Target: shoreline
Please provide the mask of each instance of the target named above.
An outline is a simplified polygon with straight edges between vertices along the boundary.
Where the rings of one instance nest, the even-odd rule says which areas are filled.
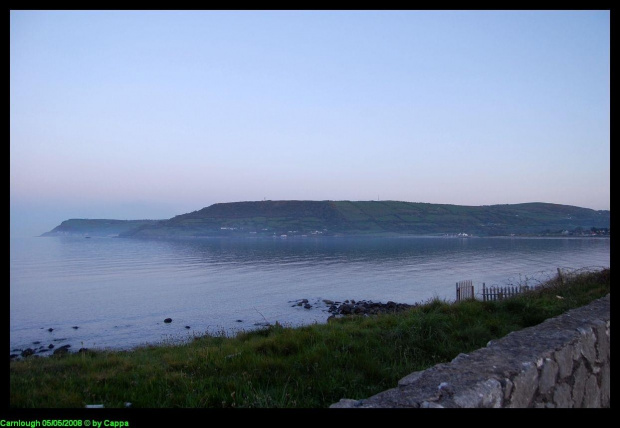
[[[41,235],[31,236],[38,238],[54,238],[59,237],[82,238],[111,238],[145,240],[216,240],[220,239],[243,240],[313,240],[336,239],[346,239],[350,238],[355,239],[367,238],[371,239],[386,238],[395,239],[418,238],[470,239],[491,238],[508,238],[512,239],[527,238],[548,238],[571,239],[610,239],[610,235],[593,235],[531,234],[489,235],[474,235],[460,236],[457,234],[404,234],[388,233],[366,234],[358,234],[308,235],[286,235],[286,237],[274,235],[215,235],[193,236],[154,236],[150,237],[140,236],[104,235],[57,233],[53,234],[47,232]]]
[[[67,338],[43,339],[34,341],[30,345],[20,348],[14,348],[10,350],[10,361],[16,361],[34,357],[43,358],[61,354],[69,354],[87,352],[130,352],[145,347],[173,345],[182,345],[198,338],[216,335],[207,332],[195,334],[190,338],[170,338],[156,342],[147,342],[134,346],[114,348],[116,347],[87,348],[83,346],[76,350],[69,344],[59,345],[68,340]],[[308,299],[304,298],[288,302],[292,308],[300,307],[306,310],[318,309],[326,313],[326,319],[319,324],[326,324],[335,319],[350,316],[368,316],[400,312],[420,305],[420,303],[411,304],[388,301],[384,303],[370,300],[363,300],[347,299],[342,301],[326,299],[319,299],[311,304]],[[226,337],[234,337],[242,333],[271,328],[277,325],[294,328],[307,326],[317,322],[305,323],[295,326],[277,320],[272,323],[265,320],[265,322],[257,322],[248,328],[234,329],[230,328],[226,333]],[[50,333],[55,329],[50,327],[46,331]],[[73,330],[78,330],[80,326],[73,326]],[[168,323],[172,322],[172,318],[168,318]]]

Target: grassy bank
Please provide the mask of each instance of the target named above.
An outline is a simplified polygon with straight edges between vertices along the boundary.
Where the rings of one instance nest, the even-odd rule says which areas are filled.
[[[512,331],[535,325],[570,309],[582,306],[610,292],[610,269],[598,272],[584,273],[562,281],[551,281],[544,288],[502,301],[492,302],[471,301],[452,303],[433,300],[403,313],[368,317],[350,317],[300,328],[289,328],[279,325],[262,330],[242,333],[235,337],[201,337],[186,345],[145,347],[123,352],[92,352],[10,361],[10,407],[82,408],[87,404],[103,404],[106,408],[121,407],[128,401],[135,407],[187,408],[194,407],[271,407],[324,408],[343,398],[365,398],[395,386],[399,379],[412,372],[449,361],[461,352],[469,352],[484,346],[490,340],[499,338]]]

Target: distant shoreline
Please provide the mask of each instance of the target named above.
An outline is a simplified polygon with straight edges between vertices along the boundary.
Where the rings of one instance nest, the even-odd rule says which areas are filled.
[[[280,236],[254,235],[215,235],[193,236],[158,236],[154,237],[134,236],[106,235],[87,235],[83,234],[55,233],[46,232],[46,233],[34,236],[46,238],[51,237],[96,238],[115,238],[149,240],[182,240],[215,239],[250,240],[315,240],[332,239],[365,238],[373,239],[380,238],[391,238],[395,239],[418,238],[457,239],[502,238],[518,239],[521,238],[547,238],[570,239],[610,239],[610,235],[563,235],[559,234],[549,235],[534,234],[512,235],[469,235],[465,237],[454,235],[393,234],[341,234],[314,236],[291,235],[284,238]]]
[[[608,236],[610,232],[610,212],[570,206],[539,202],[507,205],[468,206],[391,201],[307,201],[288,200],[284,201],[252,201],[214,204],[199,210],[159,220],[68,219],[44,235],[71,234],[86,236],[112,236],[150,238],[203,238],[236,237],[251,238],[260,237],[281,239],[331,237],[381,237],[426,236],[463,238],[501,236],[511,237],[552,236],[562,237],[575,236]]]

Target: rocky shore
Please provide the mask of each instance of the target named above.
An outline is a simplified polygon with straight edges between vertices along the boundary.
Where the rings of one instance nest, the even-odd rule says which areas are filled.
[[[309,303],[308,299],[299,299],[292,307],[299,306],[309,310],[317,306],[323,306],[327,312],[331,314],[327,320],[328,322],[333,319],[351,315],[366,316],[401,312],[419,305],[413,304],[397,303],[389,300],[387,303],[375,302],[368,300],[345,300],[342,302],[325,299],[321,300],[313,305]]]
[[[48,344],[47,346],[43,345],[31,347],[28,347],[24,349],[13,349],[10,355],[10,360],[29,357],[36,354],[39,354],[50,353],[54,355],[65,354],[70,352],[71,345],[67,344],[56,347],[53,343]],[[80,348],[77,352],[86,352],[89,350],[86,348]],[[41,342],[37,341],[32,343],[35,345],[39,345]],[[57,338],[53,341],[59,341]],[[60,339],[61,341],[66,339]]]
[[[349,316],[369,316],[383,314],[395,313],[407,310],[418,305],[417,303],[413,305],[388,301],[387,303],[375,302],[368,300],[357,300],[349,299],[342,301],[335,301],[327,299],[318,299],[312,303],[306,298],[293,301],[292,307],[298,307],[308,310],[317,309],[328,313],[327,323],[334,319]],[[44,346],[41,341],[34,341],[31,346],[24,349],[12,349],[10,353],[10,360],[14,360],[34,356],[39,356],[65,354],[70,352],[71,345],[67,344],[58,346],[53,343]],[[253,324],[258,327],[268,327],[272,324],[268,322]],[[52,342],[62,342],[68,340],[65,338],[55,338]],[[81,348],[75,352],[79,353],[88,352],[88,348]],[[167,318],[163,321],[166,325],[172,322],[172,318]],[[46,330],[51,333],[55,328],[50,328]],[[78,330],[77,325],[72,328]],[[190,329],[190,326],[185,326],[186,329]],[[242,322],[242,320],[237,320],[237,322]]]

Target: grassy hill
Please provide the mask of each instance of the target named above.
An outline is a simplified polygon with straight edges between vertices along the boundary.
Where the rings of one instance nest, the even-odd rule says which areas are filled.
[[[124,220],[102,219],[70,219],[63,222],[52,230],[43,234],[42,236],[69,236],[73,235],[86,236],[116,236],[120,234],[137,228],[142,226],[155,224],[159,220]]]
[[[152,238],[226,236],[329,236],[362,235],[437,235],[465,233],[478,236],[559,234],[563,231],[588,231],[592,228],[610,228],[610,212],[570,206],[546,203],[533,203],[481,206],[469,206],[391,201],[258,201],[215,204],[193,212],[176,216],[168,220],[144,224],[122,232],[119,236]]]

